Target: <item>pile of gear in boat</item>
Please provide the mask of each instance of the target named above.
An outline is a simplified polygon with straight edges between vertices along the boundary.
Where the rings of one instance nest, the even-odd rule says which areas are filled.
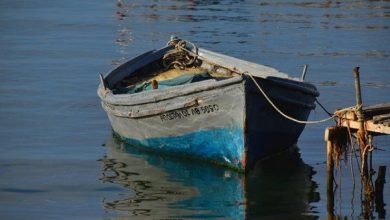
[[[163,89],[169,87],[193,83],[209,79],[216,79],[215,77],[211,76],[208,70],[200,67],[199,68],[198,51],[197,47],[193,44],[189,42],[175,39],[171,39],[167,44],[175,47],[173,49],[162,57],[161,62],[163,69],[158,71],[159,73],[153,77],[145,80],[135,80],[130,83],[126,83],[121,86],[117,86],[113,91],[114,94],[131,94],[156,89]],[[192,51],[185,49],[190,47]],[[136,84],[132,83],[136,81]]]

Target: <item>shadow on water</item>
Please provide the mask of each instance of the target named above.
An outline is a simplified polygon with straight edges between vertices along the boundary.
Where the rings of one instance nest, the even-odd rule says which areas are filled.
[[[155,153],[146,152],[120,142],[111,135],[106,143],[107,155],[101,159],[102,165],[101,181],[123,186],[129,193],[117,195],[116,199],[103,201],[105,209],[116,210],[119,216],[123,217],[128,216],[141,218],[150,217],[159,219],[170,218],[187,218],[191,219],[206,218],[249,219],[316,219],[311,203],[319,200],[319,195],[316,191],[316,184],[311,178],[313,174],[312,168],[303,163],[298,152],[286,153],[264,161],[247,175],[240,174],[222,167],[218,167],[205,163],[166,156],[161,156]]]

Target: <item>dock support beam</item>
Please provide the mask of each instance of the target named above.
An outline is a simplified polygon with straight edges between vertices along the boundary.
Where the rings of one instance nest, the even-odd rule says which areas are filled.
[[[328,127],[325,132],[325,136],[324,138],[327,144],[327,170],[326,168],[327,176],[327,207],[328,219],[333,219],[334,217],[334,190],[333,186],[334,176],[334,166],[333,153],[334,149],[333,148],[333,144],[334,134],[337,127]]]

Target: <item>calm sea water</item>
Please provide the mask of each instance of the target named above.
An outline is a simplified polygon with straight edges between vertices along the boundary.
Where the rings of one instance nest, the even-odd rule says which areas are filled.
[[[275,67],[296,77],[300,76],[304,64],[309,64],[307,80],[316,85],[321,93],[320,100],[330,111],[355,104],[352,70],[358,64],[361,68],[363,99],[365,105],[390,101],[390,1],[306,1],[300,0],[286,1],[125,1],[124,7],[118,7],[115,1],[50,1],[46,0],[26,1],[0,0],[0,219],[245,219],[325,219],[329,214],[326,209],[326,148],[323,138],[324,129],[332,123],[307,126],[298,143],[301,155],[283,156],[276,161],[269,162],[246,177],[224,168],[141,152],[117,142],[111,135],[110,125],[97,97],[98,74],[106,72],[124,60],[151,49],[162,47],[173,33],[202,47]],[[356,165],[354,182],[348,157],[336,173],[335,215],[349,219],[358,219],[362,212],[360,187]],[[374,167],[385,165],[390,168],[389,137],[379,137],[374,140],[376,146],[386,151],[374,151]],[[390,188],[388,182],[384,188],[385,209],[390,210]],[[327,116],[318,108],[310,117],[314,120]],[[378,213],[373,209],[371,218],[378,218]],[[117,17],[117,12],[123,13],[126,17]],[[390,180],[389,169],[385,179]]]

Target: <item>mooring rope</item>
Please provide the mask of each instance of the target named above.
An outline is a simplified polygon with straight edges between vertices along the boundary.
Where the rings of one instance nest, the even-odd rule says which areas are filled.
[[[334,114],[330,117],[321,120],[311,121],[307,121],[299,120],[288,115],[281,111],[272,101],[268,96],[250,73],[246,72],[245,74],[249,76],[265,98],[269,103],[279,114],[288,119],[297,123],[306,124],[313,124],[322,123],[332,119],[338,115]]]
[[[239,72],[235,72],[241,75],[246,75],[250,77],[259,90],[263,95],[269,103],[279,114],[288,119],[297,123],[304,124],[316,124],[325,122],[333,119],[339,116],[336,114],[344,110],[346,109],[344,109],[337,111],[332,115],[328,111],[324,111],[328,114],[330,114],[330,117],[321,120],[311,121],[305,121],[294,118],[286,114],[277,107],[268,96],[254,78],[249,72],[241,73]],[[195,53],[192,51],[187,49],[185,44],[181,43],[181,41],[177,39],[173,38],[168,43],[168,45],[175,45],[175,49],[179,49],[177,50],[188,52],[186,53],[191,54],[195,57],[194,61],[199,57],[203,58],[198,53],[198,49],[193,43],[189,42],[193,47],[195,49]],[[321,107],[323,107],[322,104]]]
[[[328,111],[318,100],[319,99],[315,99],[316,102],[323,110],[325,112],[330,116],[334,115]]]

